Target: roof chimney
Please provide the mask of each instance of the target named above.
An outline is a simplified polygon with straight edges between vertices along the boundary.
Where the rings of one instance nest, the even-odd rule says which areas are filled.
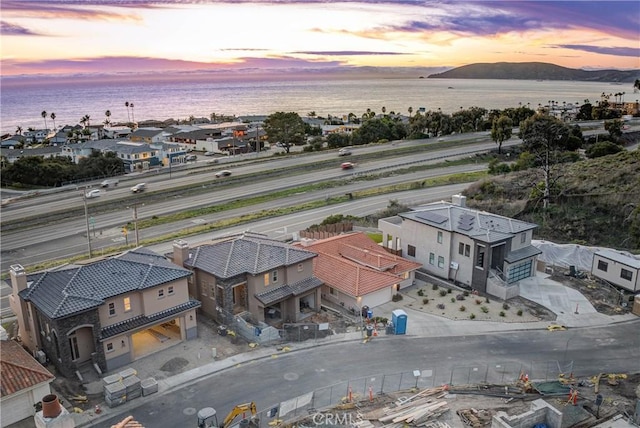
[[[184,268],[184,263],[189,257],[189,245],[186,241],[180,240],[175,240],[173,243],[173,263],[174,263]]]
[[[466,207],[466,196],[464,196],[460,194],[457,194],[452,196],[452,204],[458,206],[462,207]]]
[[[10,266],[10,275],[13,292],[17,294],[28,287],[27,282],[27,276],[23,266],[19,264],[15,264]]]

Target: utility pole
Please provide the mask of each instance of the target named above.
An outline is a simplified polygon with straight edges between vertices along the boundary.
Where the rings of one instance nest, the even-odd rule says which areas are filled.
[[[87,241],[89,258],[92,258],[91,238],[90,233],[90,226],[88,212],[87,200],[86,193],[86,188],[85,188],[83,189],[82,190],[82,194],[84,206],[84,210],[86,225],[86,229]]]
[[[140,246],[139,245],[139,234],[137,222],[138,217],[137,212],[137,203],[133,205],[133,217],[134,225],[135,239],[136,247]]]

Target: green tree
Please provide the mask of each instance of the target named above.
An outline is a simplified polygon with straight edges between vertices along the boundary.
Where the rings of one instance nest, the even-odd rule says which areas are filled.
[[[353,145],[360,145],[378,142],[382,140],[387,140],[387,141],[403,139],[407,136],[407,127],[399,120],[385,115],[384,117],[376,119],[370,119],[364,122],[361,127],[354,131],[351,138]]]
[[[511,138],[512,134],[513,122],[511,118],[505,115],[503,115],[493,120],[491,132],[491,137],[496,144],[498,144],[498,153],[501,154],[501,147],[503,142]]]
[[[47,127],[47,122],[46,120],[47,116],[47,112],[42,110],[41,115],[44,120],[45,128],[46,131]]]
[[[267,117],[264,122],[264,129],[270,143],[279,142],[288,154],[292,145],[303,145],[305,142],[305,124],[301,117],[296,112],[276,112]]]
[[[571,129],[563,122],[551,116],[542,114],[536,114],[520,124],[520,130],[519,137],[523,140],[523,149],[534,156],[536,167],[542,171],[544,179],[542,193],[543,209],[547,209],[550,201],[551,187],[555,181],[553,166],[560,161],[561,153],[567,149],[572,142],[570,139],[571,133]]]
[[[612,142],[608,141],[602,141],[596,143],[592,145],[586,149],[585,154],[588,158],[595,158],[617,153],[624,150],[621,146]]]
[[[331,133],[326,137],[327,143],[327,147],[332,149],[335,148],[347,147],[350,143],[350,136],[346,134],[336,133]]]
[[[16,130],[16,134],[21,135],[22,135],[23,129],[21,126],[17,126]]]
[[[110,110],[106,110],[105,112],[105,116],[106,118],[104,123],[107,127],[108,126],[111,124],[111,119],[110,121],[111,114]]]
[[[53,128],[55,132],[56,129],[56,127],[55,123],[56,115],[53,111],[50,115],[51,120],[52,118],[53,124]]]
[[[131,120],[129,112],[129,107],[130,105],[129,101],[126,101],[125,104],[126,110],[127,108],[128,122],[131,122]]]
[[[585,99],[583,104],[581,105],[577,114],[576,117],[577,120],[592,120],[593,116],[593,106],[589,100]]]
[[[411,118],[412,113],[413,111],[413,107],[409,106],[411,107],[408,107],[409,118]]]
[[[605,120],[604,125],[604,129],[609,132],[610,137],[613,141],[617,141],[622,135],[623,121],[618,119],[614,119],[612,120]]]

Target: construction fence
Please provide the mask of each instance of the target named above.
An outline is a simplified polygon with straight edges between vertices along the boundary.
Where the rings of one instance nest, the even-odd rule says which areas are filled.
[[[558,361],[542,361],[525,364],[517,362],[501,362],[468,366],[459,366],[444,368],[433,367],[406,372],[368,376],[344,381],[312,391],[273,405],[258,413],[258,428],[268,428],[274,425],[274,421],[291,421],[306,417],[335,406],[365,400],[372,400],[377,396],[416,389],[420,390],[445,386],[454,390],[456,386],[481,385],[515,385],[524,376],[533,381],[539,382],[557,380],[562,376],[569,376],[565,369],[574,370],[573,362],[562,363]]]

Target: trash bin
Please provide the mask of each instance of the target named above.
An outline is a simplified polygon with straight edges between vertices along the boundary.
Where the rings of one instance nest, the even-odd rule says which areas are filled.
[[[365,305],[365,306],[362,307],[361,314],[362,318],[367,318],[367,314],[369,310],[369,307]]]
[[[227,327],[224,325],[220,325],[218,328],[218,333],[222,336],[227,336]]]
[[[372,319],[373,317],[373,312],[372,310],[368,310],[367,312],[367,316],[366,316],[368,319]]]
[[[386,327],[386,334],[389,335],[395,334],[395,331],[393,322],[389,322]]]
[[[373,326],[371,325],[367,325],[366,328],[366,333],[367,337],[371,337],[373,333]]]
[[[392,322],[395,327],[395,334],[398,335],[402,334],[406,334],[407,320],[407,315],[405,311],[401,309],[397,309],[392,312]]]

